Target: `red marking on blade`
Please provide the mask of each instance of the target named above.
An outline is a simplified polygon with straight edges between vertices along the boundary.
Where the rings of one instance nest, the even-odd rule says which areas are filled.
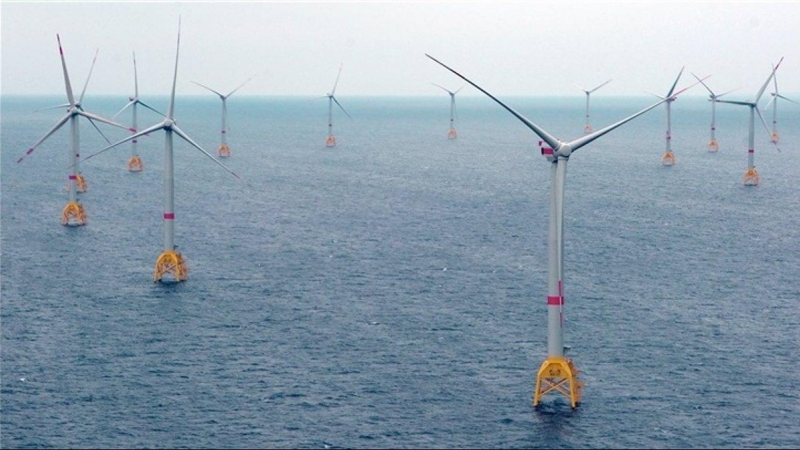
[[[164,217],[165,220],[174,220],[175,216],[174,213],[164,213],[163,217]]]
[[[25,157],[20,157],[17,161],[17,163],[20,163],[24,158]]]
[[[564,298],[561,296],[548,296],[547,299],[547,304],[550,306],[560,306],[564,304]]]
[[[30,148],[26,153],[26,155],[27,155],[31,154],[34,150],[34,148]]]
[[[130,131],[134,133],[137,131],[135,128],[129,128],[129,132]]]

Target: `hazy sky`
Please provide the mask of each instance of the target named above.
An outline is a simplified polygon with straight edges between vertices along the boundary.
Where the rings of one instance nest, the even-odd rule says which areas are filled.
[[[339,98],[358,95],[437,95],[441,93],[431,82],[455,89],[464,83],[423,55],[430,53],[496,95],[583,95],[576,84],[588,89],[614,78],[595,95],[665,93],[683,65],[686,69],[679,87],[695,81],[689,72],[711,76],[706,83],[718,93],[737,88],[741,89],[728,98],[750,99],[769,75],[773,63],[786,56],[777,77],[782,95],[800,94],[800,1],[778,2],[691,1],[687,2],[580,2],[558,1],[496,2],[412,2],[408,1],[360,2],[12,2],[0,3],[2,27],[2,94],[61,94],[65,92],[56,36],[60,34],[75,95],[83,88],[96,48],[100,50],[87,94],[131,95],[133,91],[132,52],[136,53],[141,97],[168,94],[171,88],[179,15],[182,22],[177,94],[209,94],[190,82],[194,80],[226,94],[254,74],[259,74],[236,95],[324,95],[331,90],[340,64],[344,65],[336,93]],[[687,94],[706,95],[701,85]],[[477,90],[466,88],[462,95],[482,95]]]

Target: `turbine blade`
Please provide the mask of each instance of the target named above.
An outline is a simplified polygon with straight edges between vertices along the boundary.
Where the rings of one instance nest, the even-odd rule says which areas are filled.
[[[103,138],[108,144],[111,144],[110,140],[106,137],[106,136],[99,128],[92,119],[87,117],[87,118],[91,124]]]
[[[632,115],[613,124],[571,142],[569,144],[573,152],[609,132],[624,124],[649,111],[667,101],[667,99],[661,99],[660,101],[648,107],[647,107]]]
[[[71,105],[69,104],[60,104],[62,105],[57,105],[44,108],[38,109],[32,112],[39,112],[47,110],[62,108],[67,108]]]
[[[447,89],[435,83],[431,83],[431,84],[440,88],[452,95],[454,93]]]
[[[718,103],[724,103],[742,105],[747,106],[751,106],[755,103],[749,102],[740,101],[722,100],[714,100]]]
[[[339,70],[337,74],[337,77],[332,90],[331,93],[331,95],[335,94],[336,86],[337,88],[338,83],[342,68],[343,62],[340,66]]]
[[[733,89],[718,95],[716,95],[716,98],[719,98],[723,96],[733,92],[741,88],[736,88],[734,89]]]
[[[57,33],[57,37],[59,48],[60,56],[61,60],[65,83],[68,100],[70,105],[74,105],[75,103],[71,85],[69,78],[62,46],[60,41],[60,37]]]
[[[85,93],[96,62],[97,56],[99,52],[99,48],[98,48],[95,53],[91,67],[84,86],[79,99],[78,103],[81,104]]]
[[[86,161],[92,158],[105,152],[110,149],[129,141],[150,133],[164,128],[164,123],[162,122],[150,127],[146,129],[135,133],[104,148],[97,152],[86,157],[81,160]]]
[[[784,96],[780,94],[776,94],[776,96],[780,98],[788,101],[792,103],[799,104],[798,102]]]
[[[130,131],[136,131],[136,130],[108,119],[102,117],[89,112],[82,110],[80,110],[76,113],[87,118],[95,120],[120,128]]]
[[[172,131],[182,138],[188,143],[193,146],[204,154],[213,161],[235,177],[249,185],[249,183],[245,182],[241,177],[219,161],[197,144],[187,135],[181,130],[177,126],[173,125],[172,127]]]
[[[588,92],[591,93],[592,93],[597,90],[604,86],[612,81],[612,79],[610,79],[605,82],[601,84],[593,89]]]
[[[64,116],[40,139],[26,151],[26,153],[17,160],[17,164],[21,162],[29,155],[42,143],[54,133],[69,120],[72,114],[69,113]]]
[[[342,106],[335,97],[331,96],[332,100],[337,104],[348,117],[352,120],[352,118]]]
[[[226,97],[230,97],[232,95],[242,87],[250,81],[256,76],[254,75],[248,79],[237,87],[226,96]]]
[[[690,85],[672,94],[669,98],[675,99],[673,98],[675,98],[680,94],[695,86],[704,80],[710,77],[710,75],[705,77],[697,82]]]
[[[770,100],[767,103],[763,109],[764,109],[765,112],[769,107],[776,99],[775,95],[774,97],[773,95]]]
[[[222,98],[224,98],[224,96],[220,93],[206,86],[196,82],[192,81],[191,82],[208,90],[216,94]]]
[[[553,148],[556,149],[560,146],[561,142],[524,116],[502,102],[485,90],[448,66],[426,53],[425,55],[432,60],[453,73],[488,96],[516,117],[548,144]]]
[[[579,89],[588,95],[589,93],[589,91],[585,89],[581,86],[576,83],[573,82],[572,84],[576,86]]]
[[[774,76],[783,59],[783,56],[778,63],[778,64],[774,66],[772,71],[769,76],[760,89],[757,94],[753,102],[757,104],[759,100],[771,80]]]
[[[676,86],[685,68],[685,65],[680,71],[668,93],[666,96],[667,98],[671,97]]]
[[[463,86],[456,90],[453,94],[456,94],[457,93],[465,87],[467,86],[465,85],[463,85]]]
[[[136,99],[129,101],[124,107],[111,117],[112,121],[114,119],[120,114],[131,106],[136,103]]]
[[[133,52],[133,59],[134,71],[135,89],[135,93],[134,98],[138,98],[138,76],[137,72],[136,63],[135,52]]]
[[[162,117],[166,117],[164,114],[148,105],[137,98],[136,102],[144,107],[149,109],[154,112],[162,116]]]
[[[694,78],[695,78],[708,90],[711,95],[712,99],[713,97],[714,99],[715,95],[713,91],[696,75],[692,72],[690,72]],[[716,97],[720,97],[718,96],[716,96]]]
[[[654,93],[647,91],[644,92],[650,95],[654,96],[660,99],[666,99],[666,98]]]
[[[179,15],[179,21],[177,41],[176,50],[176,58],[172,89],[168,111],[168,118],[173,120],[174,114],[175,91],[176,89],[177,75],[179,56],[180,40],[181,18]]]

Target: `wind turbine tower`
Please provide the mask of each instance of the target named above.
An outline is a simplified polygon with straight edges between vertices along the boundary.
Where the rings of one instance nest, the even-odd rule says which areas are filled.
[[[667,166],[671,166],[675,164],[675,157],[671,147],[671,103],[676,100],[677,95],[672,94],[683,72],[684,68],[682,68],[672,86],[665,97],[662,97],[656,94],[651,94],[663,100],[666,106],[667,129],[666,130],[666,148],[665,152],[662,156],[661,161],[662,165]]]
[[[435,83],[430,83],[447,92],[450,96],[451,100],[450,105],[450,128],[448,132],[448,139],[457,139],[457,132],[454,123],[456,112],[455,96],[464,86],[455,91],[451,91]]]
[[[83,205],[78,201],[77,193],[86,191],[86,184],[79,167],[80,161],[79,126],[78,118],[82,116],[87,119],[99,133],[105,137],[93,121],[97,121],[128,130],[129,128],[110,120],[84,110],[82,102],[97,56],[97,51],[82,92],[76,103],[74,97],[60,40],[60,36],[56,34],[58,43],[68,103],[55,108],[66,107],[68,111],[43,137],[27,150],[25,154],[16,161],[20,163],[40,145],[65,124],[69,121],[71,134],[68,149],[68,161],[69,161],[67,190],[69,199],[67,205],[63,208],[61,218],[62,225],[71,225],[78,226],[85,225],[87,221],[87,216]]]
[[[755,140],[755,115],[758,115],[767,133],[771,133],[758,107],[758,103],[769,83],[774,76],[783,59],[783,56],[778,63],[774,66],[772,71],[752,101],[744,101],[716,100],[716,102],[723,103],[734,104],[748,107],[750,112],[749,116],[748,153],[748,165],[743,178],[743,182],[745,186],[757,186],[760,182],[760,178],[754,164]]]
[[[333,103],[336,103],[348,117],[352,119],[349,114],[342,106],[334,96],[335,92],[341,72],[342,67],[340,64],[340,68],[338,72],[337,77],[331,92],[326,95],[329,101],[328,116],[328,127],[329,131],[328,135],[326,139],[326,147],[336,147],[336,140],[332,132],[332,107]]]
[[[585,118],[586,122],[584,128],[584,133],[588,134],[592,132],[592,127],[590,123],[589,107],[590,99],[590,95],[594,92],[612,81],[612,79],[610,79],[605,82],[592,89],[588,90],[578,86],[586,95],[586,99]]]
[[[161,130],[165,132],[164,159],[164,198],[165,206],[163,215],[164,231],[164,249],[157,259],[153,277],[154,282],[162,281],[165,276],[169,275],[177,282],[188,279],[188,268],[181,253],[175,251],[174,226],[175,215],[174,200],[173,135],[176,135],[198,150],[238,179],[242,180],[237,174],[233,172],[197,144],[184,132],[177,126],[174,116],[174,110],[180,40],[180,18],[179,20],[175,68],[169,106],[167,114],[163,121],[136,133],[109,146],[86,158],[86,160],[125,142],[136,139],[141,136]]]
[[[138,77],[137,73],[135,53],[133,53],[134,80],[135,84],[134,96],[129,98],[129,102],[111,118],[115,118],[128,108],[132,106],[132,132],[135,133],[138,126],[138,122],[137,105],[141,105],[149,109],[163,117],[163,114],[146,104],[139,99],[138,86]],[[127,165],[128,170],[132,172],[141,172],[143,169],[143,164],[138,153],[137,144],[138,139],[133,139],[131,142],[132,153]]]
[[[780,139],[779,134],[777,130],[777,108],[778,98],[788,101],[792,103],[799,104],[799,103],[786,97],[778,93],[777,79],[777,75],[773,75],[773,80],[775,92],[771,93],[772,97],[769,103],[764,107],[765,112],[770,105],[771,102],[773,107],[772,124],[772,128],[771,139],[774,144],[778,143]]]
[[[565,357],[564,334],[564,305],[565,301],[564,280],[564,217],[563,213],[564,191],[567,163],[574,152],[609,132],[664,103],[664,99],[626,118],[592,133],[571,141],[561,141],[462,75],[431,56],[426,54],[431,59],[461,78],[488,96],[520,120],[548,145],[541,148],[541,152],[550,164],[551,183],[550,188],[548,248],[548,284],[546,301],[548,313],[548,355],[538,371],[534,390],[533,405],[538,406],[543,396],[549,393],[558,393],[567,397],[574,409],[581,402],[581,390],[583,383],[579,378],[579,372],[572,360]],[[675,97],[680,93],[669,93]]]
[[[715,116],[716,104],[716,100],[729,93],[734,91],[733,90],[720,94],[716,94],[698,77],[693,73],[692,74],[709,92],[709,100],[712,106],[712,116],[711,123],[710,140],[708,144],[708,150],[715,153],[719,151],[719,145],[715,137],[716,125]]]
[[[206,89],[219,96],[222,102],[222,112],[221,135],[221,144],[218,149],[218,155],[221,157],[231,157],[230,149],[226,141],[226,134],[229,130],[228,124],[227,99],[254,77],[252,76],[232,91],[226,95],[220,93],[208,87],[193,81],[193,83]]]

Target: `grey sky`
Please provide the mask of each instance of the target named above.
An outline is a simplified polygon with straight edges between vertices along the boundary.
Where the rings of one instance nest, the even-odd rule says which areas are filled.
[[[74,91],[81,92],[96,48],[100,52],[87,94],[133,94],[132,52],[136,52],[141,97],[168,94],[171,87],[179,14],[183,20],[177,90],[179,95],[211,94],[190,82],[194,80],[226,94],[253,74],[259,74],[238,95],[324,95],[331,89],[340,64],[344,65],[336,95],[437,95],[441,93],[431,82],[455,89],[464,83],[423,55],[428,52],[496,95],[582,95],[576,84],[589,89],[610,78],[615,79],[596,95],[665,93],[682,66],[687,67],[679,87],[694,81],[689,72],[711,76],[706,82],[717,92],[740,88],[731,98],[751,98],[769,74],[772,64],[786,56],[777,76],[782,95],[800,94],[800,2],[578,2],[558,1],[512,2],[225,2],[1,2],[0,13],[2,24],[2,94],[65,94],[55,34],[60,34]],[[698,85],[689,94],[704,95],[706,91]],[[464,89],[463,95],[483,95],[472,89]]]

